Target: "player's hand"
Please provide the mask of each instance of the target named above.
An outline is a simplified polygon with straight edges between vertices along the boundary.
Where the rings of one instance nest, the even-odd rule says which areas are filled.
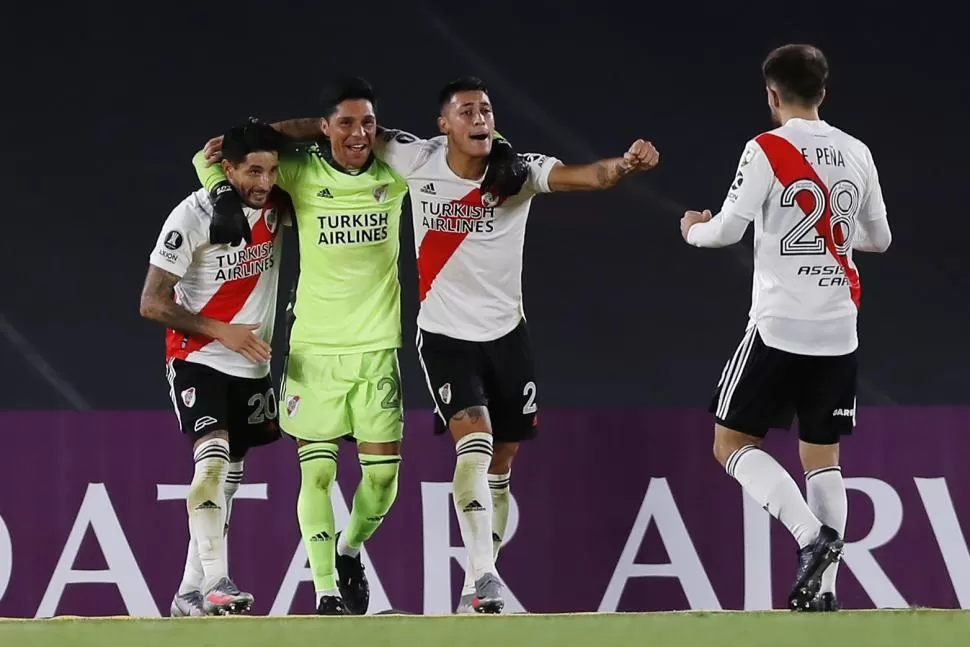
[[[252,235],[250,226],[247,218],[243,211],[243,202],[229,181],[225,180],[217,184],[212,190],[213,214],[210,224],[209,240],[211,244],[218,245],[225,244],[238,245],[244,240],[248,243],[252,243]]]
[[[271,360],[271,346],[252,332],[260,328],[260,324],[224,324],[216,338],[225,347],[240,354],[247,359],[253,362],[264,362]]]
[[[529,171],[527,164],[521,157],[517,155],[509,142],[504,139],[495,139],[492,143],[491,151],[488,160],[488,167],[480,187],[483,203],[487,206],[493,206],[498,200],[507,198],[519,193],[528,177]]]
[[[641,139],[637,139],[630,147],[623,157],[625,167],[630,172],[651,170],[659,164],[660,153],[651,142]]]
[[[204,146],[203,151],[207,167],[222,160],[222,152],[223,136],[219,136],[209,140]]]
[[[703,212],[693,211],[690,210],[686,211],[680,222],[682,236],[686,242],[687,241],[690,228],[698,223],[711,221],[712,215],[711,210],[704,210]]]

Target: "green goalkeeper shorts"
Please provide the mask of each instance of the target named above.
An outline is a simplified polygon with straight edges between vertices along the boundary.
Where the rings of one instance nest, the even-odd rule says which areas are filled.
[[[317,355],[291,352],[287,359],[281,391],[280,424],[284,432],[295,438],[313,442],[332,441],[350,435],[358,442],[387,443],[401,441],[403,433],[403,409],[398,358],[395,348],[373,352],[341,355]]]

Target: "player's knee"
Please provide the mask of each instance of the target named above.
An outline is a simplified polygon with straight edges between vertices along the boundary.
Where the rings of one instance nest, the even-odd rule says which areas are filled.
[[[760,446],[761,440],[762,439],[729,429],[718,424],[715,429],[713,448],[713,454],[716,459],[722,466],[726,465],[727,461],[733,453],[742,448],[749,445]]]
[[[803,440],[799,442],[799,453],[803,469],[806,473],[825,468],[838,466],[840,457],[840,446],[838,442],[823,444],[813,442],[812,444]]]
[[[519,443],[495,443],[494,450],[489,469],[490,474],[505,474],[510,472],[513,461],[519,449]]]
[[[483,405],[476,405],[461,410],[455,413],[450,419],[449,424],[453,437],[457,440],[470,434],[477,433],[485,433],[491,435],[492,431],[488,409]]]
[[[384,492],[392,490],[396,488],[398,481],[400,462],[400,457],[396,460],[389,460],[382,462],[366,465],[362,465],[362,479],[368,488],[378,492]]]
[[[328,496],[331,488],[336,480],[337,470],[337,446],[331,443],[310,443],[299,448],[299,457],[301,469],[301,488],[307,490],[315,490]]]

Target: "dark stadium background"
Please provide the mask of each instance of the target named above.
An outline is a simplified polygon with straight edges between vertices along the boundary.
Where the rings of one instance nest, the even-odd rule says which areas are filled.
[[[521,151],[545,152],[575,163],[618,154],[636,137],[652,139],[663,155],[660,169],[607,194],[544,196],[534,202],[526,253],[526,305],[540,364],[540,402],[547,407],[703,407],[724,360],[742,331],[750,294],[750,248],[717,251],[689,249],[678,236],[678,217],[685,207],[718,209],[745,141],[769,125],[758,65],[769,48],[792,40],[816,43],[829,55],[833,75],[823,117],[869,143],[880,170],[895,240],[886,257],[857,256],[863,278],[861,404],[968,404],[966,239],[968,81],[965,33],[959,17],[920,5],[739,3],[523,2],[452,3],[428,0],[392,3],[287,2],[54,4],[20,3],[8,10],[2,55],[4,238],[5,277],[0,304],[0,408],[160,409],[169,406],[163,373],[162,330],[138,317],[138,297],[151,247],[167,212],[197,185],[189,159],[205,140],[251,114],[267,119],[316,115],[318,89],[336,74],[357,73],[370,78],[380,92],[379,118],[386,124],[433,136],[436,90],[455,75],[477,74],[490,83],[500,128]],[[415,304],[414,252],[409,218],[402,227],[406,400],[412,408],[429,404],[413,347]]]

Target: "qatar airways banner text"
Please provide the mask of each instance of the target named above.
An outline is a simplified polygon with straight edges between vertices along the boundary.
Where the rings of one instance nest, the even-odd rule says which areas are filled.
[[[795,565],[794,541],[718,467],[711,455],[711,418],[701,411],[544,411],[540,438],[523,449],[512,472],[513,505],[507,541],[498,565],[508,585],[507,610],[535,612],[782,608]],[[166,412],[105,413],[0,412],[0,617],[44,617],[58,614],[164,616],[181,576],[187,537],[184,497],[192,468],[189,445],[177,430],[174,414]],[[850,508],[847,548],[838,591],[845,606],[856,608],[922,606],[970,608],[970,555],[961,522],[970,519],[970,408],[889,408],[861,410],[856,434],[842,445]],[[364,553],[372,589],[372,612],[392,608],[419,613],[449,613],[462,580],[462,552],[449,494],[454,452],[448,439],[433,436],[430,412],[408,412],[399,499]],[[313,592],[295,517],[299,467],[292,442],[283,441],[248,456],[244,484],[235,498],[229,541],[231,574],[239,585],[255,594],[255,614],[312,613]],[[338,528],[345,523],[359,472],[352,443],[342,447],[339,488],[334,494]],[[778,431],[766,445],[798,474],[795,436]]]

